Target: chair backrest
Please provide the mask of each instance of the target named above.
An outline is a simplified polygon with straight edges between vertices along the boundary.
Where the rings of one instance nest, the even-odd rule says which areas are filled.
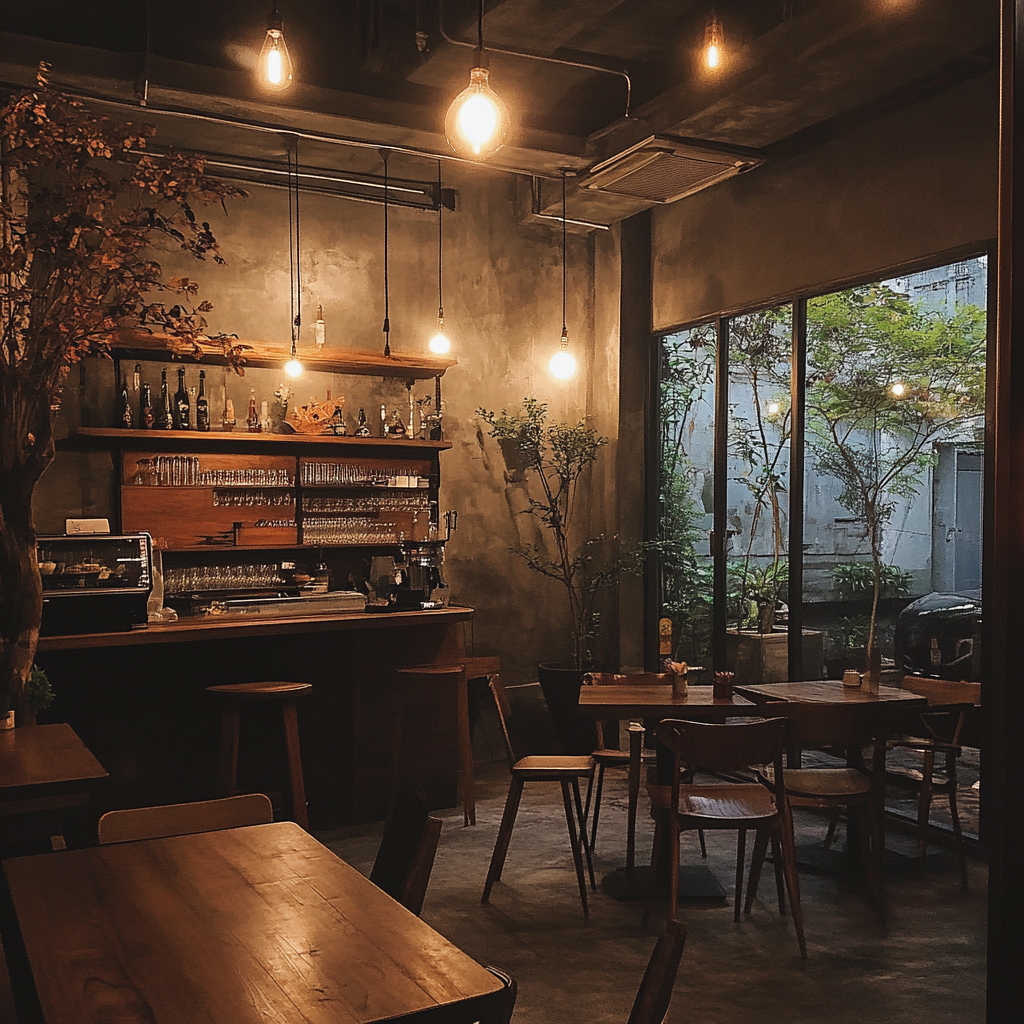
[[[488,677],[488,685],[494,700],[502,730],[505,744],[508,763],[510,771],[515,763],[516,759],[507,724],[512,712],[511,706],[498,674],[493,674]]]
[[[379,849],[369,877],[374,884],[412,912],[419,915],[433,865],[441,829],[441,820],[430,816],[426,804],[418,792],[404,788],[397,796],[387,822]]]
[[[730,772],[740,770],[752,765],[781,764],[781,755],[787,737],[788,721],[782,717],[758,721],[720,724],[711,724],[671,719],[662,720],[657,727],[657,739],[672,750],[679,765],[694,769],[700,768],[715,772]]]
[[[505,988],[492,999],[481,1017],[481,1024],[510,1024],[517,996],[517,983],[514,977],[495,967],[488,965],[485,969],[499,979]]]
[[[658,939],[639,988],[627,1024],[661,1024],[667,1012],[687,934],[686,926],[673,918],[667,922],[666,932]]]
[[[98,825],[98,839],[101,844],[107,844],[200,833],[268,823],[273,820],[272,806],[268,796],[256,793],[198,802],[110,811],[100,817]]]

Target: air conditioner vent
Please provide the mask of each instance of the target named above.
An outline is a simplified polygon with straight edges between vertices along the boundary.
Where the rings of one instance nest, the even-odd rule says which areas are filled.
[[[583,188],[660,203],[670,203],[764,163],[763,158],[750,151],[704,146],[665,137],[651,137],[643,142],[595,166],[580,183]]]

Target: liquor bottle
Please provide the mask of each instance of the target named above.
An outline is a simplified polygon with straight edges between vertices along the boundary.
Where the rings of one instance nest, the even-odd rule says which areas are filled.
[[[386,437],[388,436],[386,407],[383,403],[380,410],[381,430],[381,436]]]
[[[178,389],[174,397],[173,407],[174,415],[174,425],[176,429],[185,430],[191,430],[191,407],[188,392],[185,386],[185,368],[178,368]]]
[[[399,415],[396,409],[392,414],[392,418],[387,431],[388,435],[392,437],[403,437],[406,433],[406,428]]]
[[[127,380],[126,378],[122,378],[118,403],[117,420],[117,426],[128,429],[132,428],[134,421],[129,395]]]
[[[158,429],[171,430],[174,424],[171,401],[168,390],[167,377],[166,369],[161,371],[161,383],[160,404],[158,412],[157,425]]]
[[[154,414],[152,406],[152,400],[151,385],[147,382],[141,384],[140,399],[140,424],[143,429],[152,429],[154,426]]]
[[[370,436],[370,429],[367,423],[364,409],[360,407],[358,414],[357,427],[355,431],[355,436],[360,437],[366,437]]]
[[[344,411],[345,400],[342,395],[339,400],[335,402],[334,409],[329,424],[333,432],[337,436],[345,436],[347,432]]]
[[[233,402],[228,396],[227,385],[226,380],[223,385],[223,406],[221,418],[221,430],[227,432],[233,431],[236,424]]]
[[[261,433],[261,428],[260,421],[256,403],[255,392],[254,388],[250,390],[250,394],[246,424],[249,433]]]
[[[313,325],[313,331],[314,349],[317,351],[323,350],[325,343],[325,322],[323,318],[323,314],[322,305],[318,305],[317,318]]]
[[[196,402],[196,426],[199,431],[210,431],[210,413],[208,400],[205,393],[205,371],[200,369],[199,376],[199,390]]]

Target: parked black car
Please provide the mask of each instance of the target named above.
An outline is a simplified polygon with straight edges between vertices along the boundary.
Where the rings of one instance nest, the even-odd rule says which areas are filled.
[[[967,591],[959,594],[932,593],[913,602],[900,613],[895,626],[895,647],[896,663],[904,673],[949,680],[980,680],[980,639],[982,616],[980,591]]]

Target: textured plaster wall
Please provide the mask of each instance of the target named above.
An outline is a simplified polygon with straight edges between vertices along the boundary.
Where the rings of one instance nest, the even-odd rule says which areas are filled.
[[[656,330],[682,325],[716,313],[746,308],[802,292],[824,292],[834,283],[860,277],[955,248],[985,242],[996,234],[998,84],[993,72],[888,117],[856,129],[810,153],[773,163],[685,200],[655,211],[653,249],[654,297],[653,324]]]
[[[563,598],[556,585],[531,574],[508,549],[518,542],[545,542],[531,518],[520,515],[528,500],[525,485],[508,481],[504,459],[474,410],[515,408],[527,394],[548,402],[554,418],[573,420],[586,416],[612,441],[581,499],[585,517],[596,531],[617,532],[613,468],[617,427],[618,255],[614,233],[568,236],[568,327],[580,370],[575,380],[561,386],[548,375],[547,362],[558,343],[561,325],[561,259],[559,226],[519,224],[517,180],[505,174],[445,165],[445,185],[458,191],[458,208],[444,218],[444,302],[447,326],[459,364],[443,377],[445,430],[453,449],[442,454],[442,508],[459,510],[459,528],[448,548],[447,568],[454,601],[478,608],[473,629],[476,653],[502,655],[509,682],[533,680],[537,661],[565,659],[571,653]],[[280,344],[288,339],[287,193],[254,186],[248,199],[207,211],[228,265],[184,263],[171,248],[159,256],[168,273],[184,273],[201,282],[201,297],[212,301],[211,328]],[[382,207],[323,196],[302,195],[303,315],[307,345],[318,302],[323,303],[329,348],[383,349]],[[422,211],[391,209],[391,341],[394,352],[425,351],[436,319],[436,215]],[[42,532],[63,532],[65,515],[113,515],[110,455],[62,452],[38,486],[36,524]],[[300,400],[329,388],[346,394],[350,420],[363,404],[376,427],[381,403],[407,410],[405,388],[368,379],[307,374],[296,388]],[[110,363],[91,360],[86,368],[85,417],[95,423],[110,422],[113,398]],[[283,375],[265,369],[227,380],[239,418],[243,414],[250,384],[260,398],[269,398]],[[78,372],[71,372],[59,432],[79,420]],[[392,173],[425,180],[437,173],[430,163],[393,157]],[[208,376],[214,411],[219,417],[222,370],[212,367]],[[158,382],[159,366],[146,364],[144,378]],[[432,383],[415,386],[416,396],[432,392]]]

